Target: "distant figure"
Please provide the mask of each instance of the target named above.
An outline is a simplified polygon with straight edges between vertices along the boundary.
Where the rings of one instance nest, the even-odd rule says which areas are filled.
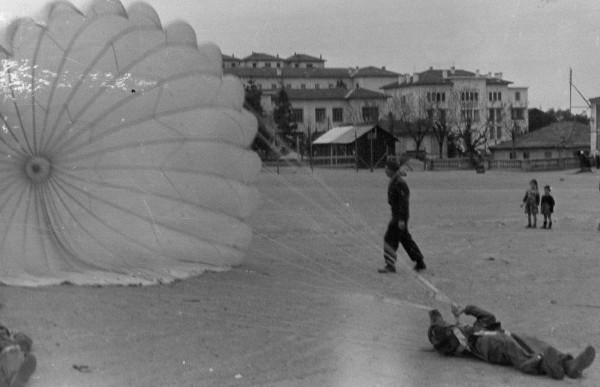
[[[547,184],[544,188],[544,194],[541,199],[541,212],[544,217],[543,228],[552,229],[552,215],[555,203],[555,202],[551,194],[551,186]]]
[[[562,353],[547,343],[536,338],[512,333],[501,328],[501,324],[493,314],[470,304],[464,308],[454,304],[451,309],[456,319],[456,324],[447,323],[437,309],[429,311],[430,323],[428,334],[429,340],[436,350],[445,355],[452,355],[473,356],[493,364],[510,365],[527,374],[542,375],[548,375],[555,379],[563,379],[565,375],[571,378],[580,378],[584,369],[589,367],[593,363],[595,356],[595,347],[589,346],[576,358],[569,354]],[[459,316],[464,313],[477,319],[472,325],[460,324]]]
[[[540,197],[538,189],[538,185],[537,180],[533,179],[529,182],[530,188],[526,192],[525,196],[521,205],[521,207],[525,206],[525,212],[528,216],[528,223],[527,228],[537,228],[537,218],[538,208],[540,201]],[[532,217],[533,219],[533,225],[532,222]]]
[[[399,163],[394,160],[391,160],[386,163],[385,170],[386,175],[390,178],[388,189],[388,202],[391,208],[392,216],[387,229],[384,239],[384,251],[385,267],[378,270],[381,273],[395,273],[397,256],[396,251],[401,243],[411,260],[415,262],[414,270],[418,271],[426,269],[423,256],[420,250],[410,234],[408,230],[409,210],[409,200],[410,192],[407,184],[401,175],[405,175],[400,169]]]

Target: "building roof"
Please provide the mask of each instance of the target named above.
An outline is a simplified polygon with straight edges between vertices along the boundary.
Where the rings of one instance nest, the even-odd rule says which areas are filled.
[[[286,59],[285,60],[289,62],[291,61],[302,62],[324,62],[326,61],[321,58],[319,58],[304,54],[298,53],[293,53],[295,54],[291,56]]]
[[[515,142],[515,149],[521,149],[558,148],[589,148],[590,144],[590,129],[589,125],[572,121],[563,121],[554,123],[538,130],[524,134],[518,137]],[[493,150],[509,150],[513,148],[512,139],[490,147]]]
[[[483,74],[479,74],[461,69],[450,69],[446,70],[429,68],[428,70],[418,73],[417,72],[418,78],[415,82],[413,76],[406,75],[404,80],[398,80],[388,85],[381,87],[381,89],[393,89],[426,85],[450,85],[453,83],[453,79],[462,78],[471,78],[480,77],[486,79],[487,84],[507,85],[513,82]],[[444,72],[446,72],[446,77],[444,77]]]
[[[384,68],[380,68],[372,66],[360,68],[352,73],[352,78],[359,77],[389,77],[396,78],[400,74],[390,71],[389,71]]]
[[[283,59],[281,58],[270,55],[271,54],[253,52],[252,54],[244,58],[243,57],[243,61],[283,61]]]
[[[365,125],[345,126],[333,128],[322,135],[313,142],[314,145],[323,144],[349,144],[355,141],[356,139],[361,137],[375,127],[377,127],[381,130],[385,130],[378,126],[373,124],[367,124]]]
[[[223,54],[222,55],[222,60],[225,61],[236,61],[238,62],[242,60],[238,58],[233,57],[235,56],[231,56]]]
[[[388,95],[362,88],[347,89],[341,88],[333,88],[331,89],[286,89],[286,92],[290,101],[309,100],[364,100],[371,99],[384,100],[390,98]]]
[[[252,68],[240,67],[223,69],[224,74],[232,74],[239,77],[250,78],[319,78],[342,79],[348,79],[356,77],[361,77],[365,78],[372,77],[397,77],[398,73],[376,68],[372,66],[356,70],[351,68],[294,68],[290,67],[276,68]]]
[[[600,96],[598,97],[591,98],[590,97],[589,102],[592,103],[600,102]]]

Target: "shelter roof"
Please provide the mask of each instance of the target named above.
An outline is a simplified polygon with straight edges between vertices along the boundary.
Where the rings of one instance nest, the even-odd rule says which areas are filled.
[[[376,127],[380,130],[386,131],[377,125],[371,124],[366,124],[364,125],[360,125],[336,127],[328,131],[315,140],[312,144],[349,144],[355,141],[356,139],[361,137]]]
[[[572,121],[557,122],[545,127],[532,132],[526,133],[516,138],[515,145],[515,149],[558,148],[581,148],[590,146],[590,127],[585,124]],[[512,139],[490,147],[493,150],[513,149]]]

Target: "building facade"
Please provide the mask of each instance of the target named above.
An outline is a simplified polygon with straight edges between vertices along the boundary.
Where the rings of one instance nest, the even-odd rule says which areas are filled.
[[[295,54],[285,59],[262,53],[254,53],[248,57],[238,60],[231,56],[223,55],[223,73],[237,76],[247,88],[252,86],[261,90],[263,97],[261,104],[264,111],[271,112],[274,108],[274,101],[282,88],[285,89],[294,112],[294,118],[300,130],[307,134],[309,128],[313,131],[323,131],[345,124],[354,124],[364,122],[377,122],[380,118],[389,96],[381,92],[381,88],[398,78],[399,74],[385,69],[372,66],[361,68],[328,68],[324,66],[325,60],[305,54]]]
[[[490,146],[512,138],[513,133],[522,133],[528,130],[528,88],[510,86],[512,82],[503,79],[502,73],[479,74],[479,70],[472,72],[452,67],[448,69],[430,69],[411,75],[402,75],[393,83],[383,86],[382,90],[391,97],[385,113],[391,112],[395,117],[408,120],[431,119],[444,122],[455,130],[465,130],[466,125],[485,136],[483,143],[485,150]]]
[[[374,123],[380,119],[381,110],[389,97],[384,94],[361,88],[350,89],[334,88],[332,89],[294,89],[286,90],[292,109],[293,121],[297,123],[298,130],[305,133],[325,132],[333,128],[347,124]],[[273,110],[277,94],[272,99],[272,106],[266,111]]]

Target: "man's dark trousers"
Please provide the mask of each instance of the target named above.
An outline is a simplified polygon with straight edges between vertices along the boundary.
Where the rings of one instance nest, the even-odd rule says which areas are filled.
[[[424,258],[419,248],[412,238],[408,230],[408,222],[405,222],[405,226],[403,230],[399,229],[398,223],[391,222],[389,225],[384,237],[384,257],[387,265],[394,267],[397,260],[397,254],[396,252],[400,244],[401,244],[411,260],[418,263],[423,262]]]

